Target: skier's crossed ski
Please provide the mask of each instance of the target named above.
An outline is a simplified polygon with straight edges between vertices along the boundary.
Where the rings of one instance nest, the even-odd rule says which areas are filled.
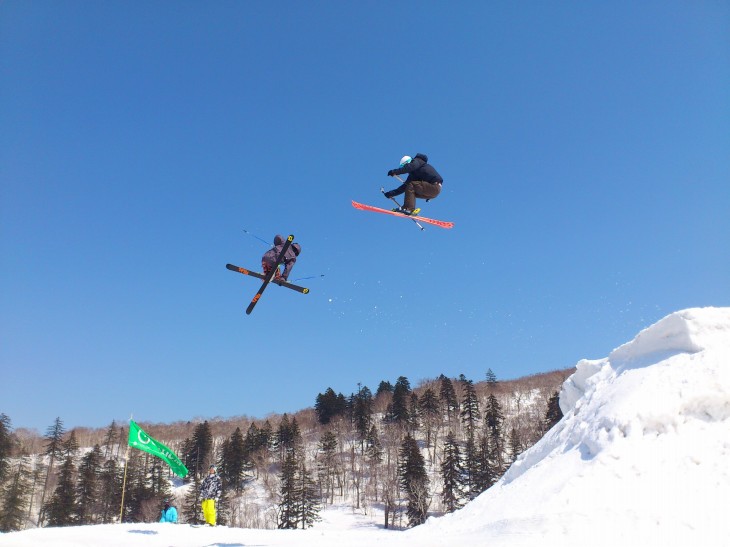
[[[289,235],[277,258],[275,265],[264,279],[263,283],[249,305],[246,310],[247,315],[251,313],[266,288],[271,281],[279,267],[283,261],[287,251],[291,245],[295,235]]]
[[[231,264],[226,264],[226,269],[263,280],[267,277],[263,274],[256,272]],[[271,282],[280,286],[288,288],[304,294],[308,293],[310,289],[283,280],[274,278]]]

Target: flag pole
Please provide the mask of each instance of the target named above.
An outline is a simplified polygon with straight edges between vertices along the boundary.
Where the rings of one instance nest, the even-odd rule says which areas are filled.
[[[126,450],[125,455],[125,462],[123,484],[120,509],[120,524],[122,523],[123,515],[124,503],[126,484],[127,470],[129,450],[129,441],[128,441]],[[134,415],[130,415],[130,423],[131,421]]]
[[[124,475],[122,493],[120,511],[120,523],[122,523],[124,504],[126,484],[127,470],[128,457],[129,451],[129,446],[127,446],[125,456],[125,460]]]

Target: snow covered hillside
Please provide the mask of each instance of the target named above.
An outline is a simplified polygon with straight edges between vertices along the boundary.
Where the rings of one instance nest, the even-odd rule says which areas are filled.
[[[544,438],[519,458],[499,483],[457,513],[427,523],[410,534],[424,538],[456,534],[476,538],[492,545],[584,544],[599,545],[730,545],[730,524],[727,501],[730,494],[730,308],[704,308],[676,312],[641,332],[635,339],[613,351],[606,359],[578,362],[577,370],[565,383],[559,400],[565,416]]]
[[[574,374],[564,383],[560,400],[565,417],[534,446],[522,454],[498,483],[460,510],[407,531],[386,530],[349,512],[332,507],[323,513],[323,521],[308,530],[264,530],[192,528],[186,525],[131,524],[31,530],[0,536],[0,546],[40,545],[113,546],[287,545],[350,546],[380,545],[449,546],[453,545],[526,546],[616,546],[620,545],[661,546],[730,546],[730,521],[727,517],[730,492],[730,308],[702,308],[675,312],[638,334],[635,339],[613,351],[606,359],[580,361]]]

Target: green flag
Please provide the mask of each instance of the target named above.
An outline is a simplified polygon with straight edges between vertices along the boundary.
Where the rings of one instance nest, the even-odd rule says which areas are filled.
[[[130,425],[128,441],[129,446],[149,453],[161,459],[167,463],[175,474],[181,477],[185,477],[188,473],[188,470],[175,453],[162,443],[154,439],[145,433],[134,421],[130,419]]]

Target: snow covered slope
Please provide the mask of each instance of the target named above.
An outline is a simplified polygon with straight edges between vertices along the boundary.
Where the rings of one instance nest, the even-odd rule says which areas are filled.
[[[434,520],[408,534],[465,536],[496,545],[636,545],[647,546],[730,545],[730,372],[730,308],[703,308],[675,312],[640,333],[634,340],[616,349],[606,359],[578,362],[577,371],[564,382],[560,401],[565,417],[537,444],[521,456],[499,483],[459,512]]]

